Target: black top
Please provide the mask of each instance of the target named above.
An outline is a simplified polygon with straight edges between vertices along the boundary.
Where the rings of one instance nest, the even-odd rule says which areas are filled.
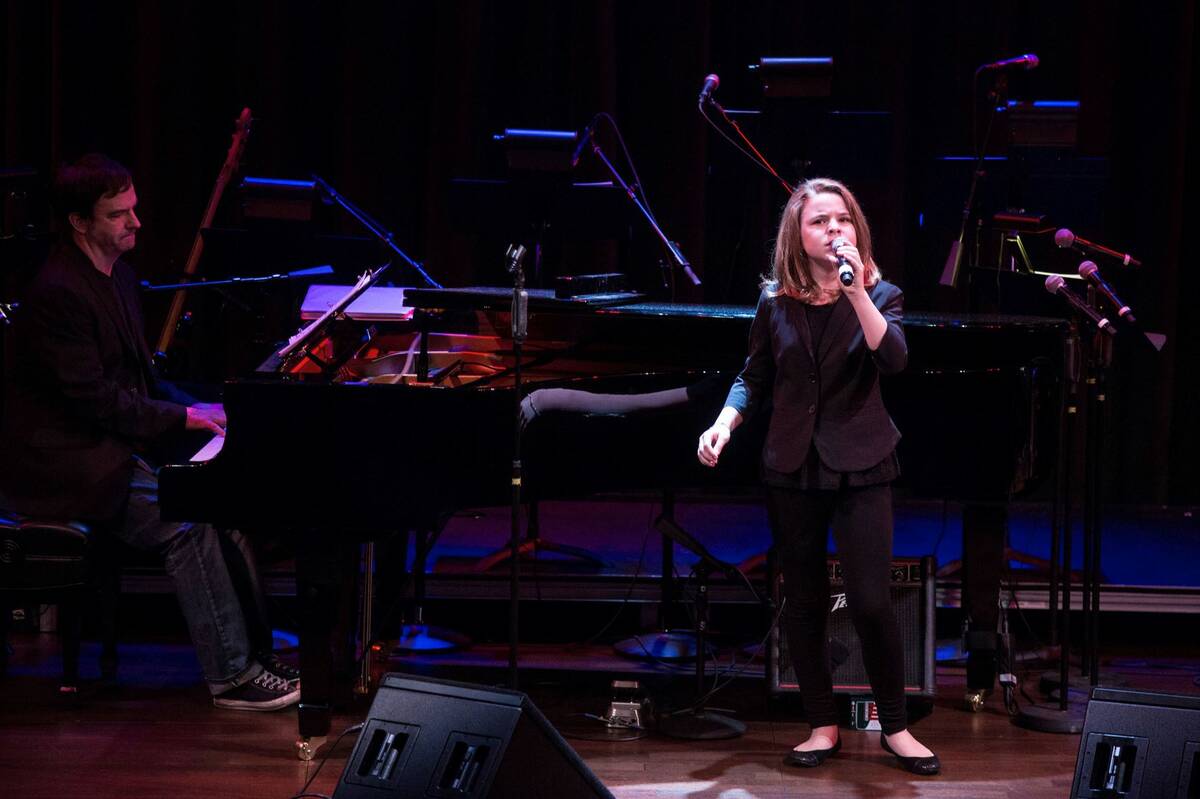
[[[865,470],[850,472],[838,472],[831,469],[822,462],[815,446],[810,446],[808,455],[803,465],[796,471],[789,473],[776,472],[764,466],[762,475],[764,483],[774,487],[804,490],[837,490],[843,487],[860,487],[891,482],[900,476],[899,462],[894,450],[878,464]],[[814,350],[820,351],[821,342],[834,308],[834,302],[822,305],[806,304],[805,313]]]
[[[84,253],[71,242],[58,245],[31,282],[13,327],[14,360],[6,382],[5,412],[0,435],[0,493],[9,510],[20,513],[104,521],[120,510],[127,494],[134,450],[184,428],[187,398],[153,376],[138,298],[136,278],[129,264],[116,260],[110,276],[99,272]]]
[[[834,302],[823,305],[806,304],[805,314],[809,328],[810,336],[814,350],[819,350],[823,335],[834,308]]]
[[[868,293],[888,325],[877,349],[870,350],[849,300],[843,294],[828,312],[819,342],[814,342],[810,322],[812,306],[785,296],[761,295],[751,329],[747,359],[725,402],[746,417],[752,416],[770,392],[774,408],[763,448],[763,467],[773,472],[787,474],[799,470],[808,459],[810,447],[815,447],[821,461],[835,472],[860,472],[877,466],[894,451],[900,435],[884,407],[879,386],[880,375],[899,372],[907,363],[907,348],[901,323],[903,302],[900,288],[881,280]]]

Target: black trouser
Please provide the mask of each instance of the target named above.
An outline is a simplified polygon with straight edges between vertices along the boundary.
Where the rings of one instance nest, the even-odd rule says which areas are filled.
[[[808,720],[813,727],[836,725],[838,721],[832,686],[827,629],[830,601],[826,540],[830,524],[842,566],[847,605],[861,645],[864,662],[884,733],[894,734],[907,728],[902,643],[891,603],[890,568],[892,553],[892,503],[890,485],[884,484],[833,491],[804,491],[767,486],[767,506],[778,560],[783,577],[786,605],[781,621]]]

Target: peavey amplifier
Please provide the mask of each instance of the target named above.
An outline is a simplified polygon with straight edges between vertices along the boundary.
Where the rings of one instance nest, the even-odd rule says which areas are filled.
[[[892,600],[903,645],[906,694],[929,697],[935,694],[934,625],[935,597],[935,566],[933,557],[919,558],[897,558],[892,561],[890,581]],[[830,656],[835,693],[855,695],[871,694],[871,690],[861,655],[861,646],[852,623],[844,591],[840,560],[831,557],[828,562],[831,588],[829,626]],[[771,631],[767,669],[769,688],[774,693],[795,693],[798,689],[785,638],[778,625]],[[782,575],[773,580],[773,597],[777,607],[781,599]]]

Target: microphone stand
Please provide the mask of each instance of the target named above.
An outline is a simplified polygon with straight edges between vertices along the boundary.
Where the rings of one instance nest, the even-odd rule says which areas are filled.
[[[1104,430],[1107,417],[1107,380],[1113,357],[1112,337],[1099,332],[1092,338],[1088,361],[1086,426],[1086,459],[1083,531],[1085,549],[1083,611],[1084,636],[1081,674],[1089,678],[1091,688],[1097,687],[1099,675],[1098,642],[1101,567],[1102,470],[1104,446]],[[1095,307],[1097,300],[1095,287],[1088,285],[1088,301]]]
[[[527,334],[528,310],[528,293],[526,289],[523,265],[526,249],[520,245],[510,245],[506,253],[509,271],[513,276],[513,290],[511,318],[514,360],[514,414],[513,453],[511,481],[510,550],[510,588],[508,658],[510,688],[519,690],[518,654],[519,642],[519,589],[521,533],[521,492],[523,476],[521,454],[521,372],[522,344]]]
[[[1113,356],[1113,336],[1099,327],[1093,333],[1085,354],[1086,368],[1085,423],[1083,465],[1083,570],[1081,592],[1081,621],[1083,628],[1081,655],[1081,677],[1086,678],[1089,690],[1099,684],[1099,606],[1100,602],[1102,489],[1104,432],[1108,409],[1107,394],[1108,376]],[[1071,588],[1071,492],[1069,488],[1071,467],[1070,449],[1079,400],[1079,379],[1075,369],[1068,365],[1064,370],[1065,405],[1060,413],[1059,454],[1056,469],[1062,503],[1062,520],[1058,520],[1059,497],[1055,500],[1056,512],[1052,524],[1052,536],[1062,529],[1061,610],[1051,598],[1051,609],[1061,614],[1058,624],[1060,659],[1058,674],[1048,673],[1042,676],[1041,685],[1044,694],[1058,689],[1058,708],[1037,706],[1023,708],[1015,721],[1022,726],[1045,732],[1076,734],[1082,730],[1085,702],[1070,700],[1071,680],[1069,672]],[[1089,284],[1087,300],[1090,307],[1097,307],[1097,291]],[[1071,347],[1065,360],[1070,363],[1076,350]],[[1077,342],[1076,326],[1073,322],[1071,339]],[[1107,675],[1104,682],[1111,683],[1117,679]],[[1077,681],[1077,692],[1084,686]]]
[[[198,280],[156,285],[144,280],[140,284],[142,291],[149,293],[163,292],[188,291],[198,289],[212,289],[224,302],[244,313],[251,313],[252,307],[224,288],[230,286],[262,284],[310,278],[335,273],[331,265],[322,265],[314,267],[262,276],[239,276],[216,280]],[[156,365],[165,372],[169,373],[174,358],[166,352],[154,354]],[[0,309],[0,319],[4,316]]]
[[[1051,521],[1051,578],[1049,608],[1052,615],[1052,632],[1056,632],[1059,649],[1058,670],[1043,674],[1042,685],[1053,684],[1057,678],[1059,687],[1069,685],[1072,538],[1071,529],[1071,509],[1072,503],[1071,476],[1073,468],[1072,448],[1076,421],[1079,415],[1079,353],[1080,337],[1077,323],[1072,321],[1069,333],[1064,341],[1058,388],[1058,430],[1055,465],[1055,487]],[[1071,702],[1068,690],[1060,690],[1058,705],[1024,705],[1013,720],[1020,726],[1037,731],[1064,734],[1079,734],[1083,727],[1085,708],[1081,702]]]
[[[311,174],[313,181],[329,199],[338,205],[421,276],[424,281],[431,287],[440,289],[444,287],[431,277],[420,264],[405,253],[394,241],[394,235],[379,223],[340,194],[320,176]]]
[[[141,289],[146,292],[174,291],[183,289],[212,288],[233,285],[253,284],[309,278],[323,275],[334,274],[334,269],[329,265],[324,265],[283,273],[277,273],[269,275],[242,277],[238,276],[217,280],[202,280],[165,284],[152,285],[147,281],[141,281]]]
[[[666,250],[672,260],[694,286],[701,286],[701,281],[692,269],[690,264],[675,243],[666,236],[649,210],[638,198],[635,192],[623,178],[602,150],[594,135],[590,135],[590,141],[592,150],[608,171],[616,184],[620,186],[629,200],[641,213]]]
[[[977,152],[972,172],[971,182],[962,213],[959,233],[956,239],[952,242],[940,281],[940,285],[955,288],[957,284],[965,235],[971,217],[980,178],[986,175],[983,169],[988,145],[995,120],[1007,93],[1007,77],[1003,71],[999,71],[988,97],[991,107],[983,141]],[[984,68],[980,66],[975,73],[976,80]],[[976,123],[972,115],[972,129]],[[973,94],[975,83],[973,79]]]
[[[734,147],[748,157],[751,161],[765,170],[777,181],[790,198],[794,188],[786,182],[779,174],[777,170],[748,137],[734,119],[729,115],[724,107],[709,95],[701,102],[698,107],[702,117],[722,136],[728,140]],[[731,138],[704,113],[705,102],[709,104],[716,109],[723,119],[738,135],[751,150],[748,151]]]

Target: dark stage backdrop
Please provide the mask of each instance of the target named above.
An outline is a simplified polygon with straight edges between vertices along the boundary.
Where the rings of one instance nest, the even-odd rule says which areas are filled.
[[[5,0],[1,166],[30,165],[47,175],[56,164],[94,149],[127,162],[135,173],[145,227],[135,260],[145,278],[166,279],[181,267],[241,106],[252,107],[256,120],[245,163],[246,174],[301,178],[317,172],[396,233],[396,240],[446,285],[500,281],[501,253],[476,220],[451,212],[448,183],[454,177],[504,177],[503,158],[490,136],[504,127],[580,128],[599,110],[617,118],[659,219],[704,277],[703,288],[679,287],[679,299],[752,303],[783,194],[707,128],[695,110],[696,96],[706,72],[721,74],[720,100],[730,108],[764,110],[744,122],[789,179],[825,171],[848,180],[865,201],[885,274],[906,288],[911,308],[949,307],[962,299],[943,296],[935,287],[969,179],[966,168],[937,158],[971,152],[972,71],[980,63],[1032,51],[1042,58],[1038,70],[1011,76],[1015,99],[1080,99],[1079,147],[1035,164],[1002,163],[983,198],[992,210],[1013,204],[1052,212],[1051,222],[1138,254],[1148,269],[1119,279],[1149,325],[1172,338],[1163,356],[1121,355],[1110,442],[1109,499],[1197,502],[1197,319],[1181,283],[1191,257],[1198,147],[1194,3],[1096,2],[893,3],[877,2],[394,2],[85,2]],[[765,103],[748,65],[763,56],[832,55],[836,65],[832,98]],[[549,271],[582,272],[613,265],[651,281],[657,252],[642,230],[624,244],[575,244],[550,254]],[[579,177],[603,176],[586,158]],[[516,229],[505,238],[530,238],[529,229]],[[149,302],[152,320],[164,310]],[[609,130],[601,138],[616,153]]]

